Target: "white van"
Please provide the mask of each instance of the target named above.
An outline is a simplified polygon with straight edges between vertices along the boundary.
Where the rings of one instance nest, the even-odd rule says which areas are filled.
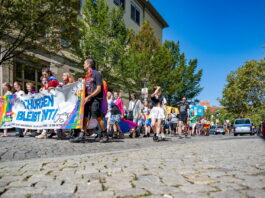
[[[241,119],[236,119],[234,123],[234,136],[237,136],[239,134],[247,134],[254,135],[253,124],[249,118],[239,118]]]

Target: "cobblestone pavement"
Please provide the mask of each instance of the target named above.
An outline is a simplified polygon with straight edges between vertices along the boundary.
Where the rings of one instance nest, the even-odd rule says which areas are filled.
[[[11,133],[11,137],[5,138],[0,138],[0,162],[9,161],[13,161],[36,158],[48,158],[52,157],[65,156],[104,152],[116,151],[128,149],[137,149],[149,147],[160,146],[164,146],[189,143],[197,141],[207,141],[218,138],[219,139],[225,136],[212,136],[205,138],[204,137],[187,139],[186,138],[182,139],[177,138],[167,137],[166,141],[159,142],[159,144],[153,142],[151,138],[144,138],[130,139],[127,134],[125,139],[116,140],[112,140],[108,143],[100,143],[93,138],[89,138],[86,143],[74,144],[66,140],[44,139],[37,139],[30,137],[26,137],[22,138],[14,137],[14,133]]]
[[[164,142],[155,143],[150,139],[126,139],[121,142],[116,142],[105,144],[96,143],[78,144],[71,144],[65,141],[47,140],[35,140],[31,138],[18,139],[8,138],[0,141],[1,149],[4,149],[0,165],[0,197],[7,197],[80,197],[136,197],[221,197],[264,197],[265,191],[265,143],[264,139],[249,136],[239,137],[209,136],[211,137],[198,137],[181,140],[177,138],[172,138]],[[25,151],[29,153],[29,149],[35,150],[32,155],[26,155]],[[17,153],[11,154],[16,151],[25,157],[16,157]],[[80,151],[87,154],[78,155]],[[59,155],[60,151],[64,155]]]

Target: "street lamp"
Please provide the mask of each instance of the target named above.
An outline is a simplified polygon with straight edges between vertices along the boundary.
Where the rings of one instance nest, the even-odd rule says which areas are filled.
[[[147,85],[148,79],[147,78],[144,78],[140,80],[143,82],[144,87],[141,91],[141,94],[143,98],[148,98],[148,90]]]
[[[144,86],[145,89],[147,86],[148,79],[147,78],[143,78],[141,81],[143,82]]]

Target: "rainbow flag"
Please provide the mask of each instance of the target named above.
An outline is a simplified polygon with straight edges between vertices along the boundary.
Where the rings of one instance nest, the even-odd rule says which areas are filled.
[[[74,109],[70,115],[68,121],[67,121],[63,124],[65,125],[60,128],[62,129],[78,129],[82,128],[83,123],[84,109],[85,90],[85,83],[82,83],[82,88],[77,94],[78,100]]]
[[[14,95],[10,95],[6,96],[0,96],[0,128],[4,126],[9,126],[7,125],[12,123],[12,100],[13,100],[17,97]]]
[[[108,88],[107,83],[104,79],[103,82],[103,98],[101,106],[101,112],[105,115],[106,115],[108,110],[107,96]]]

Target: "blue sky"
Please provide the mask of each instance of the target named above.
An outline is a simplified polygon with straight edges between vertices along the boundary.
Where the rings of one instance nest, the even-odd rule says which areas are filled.
[[[216,98],[222,96],[222,91],[226,82],[226,76],[232,71],[243,65],[245,61],[254,59],[259,60],[265,56],[265,48],[261,48],[265,45],[265,0],[150,0],[150,1],[167,22],[170,27],[163,30],[163,40],[169,40],[180,41],[180,48],[182,52],[185,52],[187,59],[198,58],[198,67],[203,69],[203,75],[201,84],[204,89],[198,97],[201,100],[210,100],[212,106],[220,105]]]

